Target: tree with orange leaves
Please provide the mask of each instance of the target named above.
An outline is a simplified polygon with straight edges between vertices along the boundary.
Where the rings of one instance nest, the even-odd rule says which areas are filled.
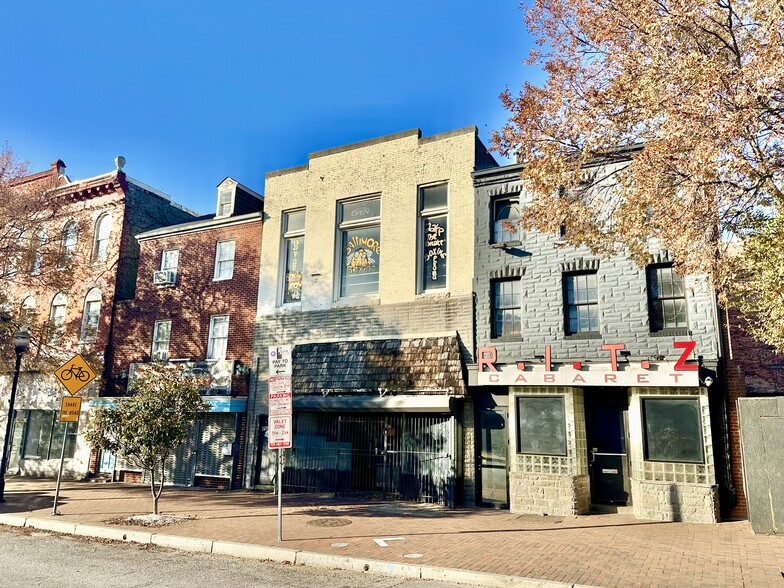
[[[780,234],[769,229],[784,201],[784,7],[775,0],[538,0],[525,10],[528,27],[537,37],[542,50],[532,52],[529,63],[542,66],[548,77],[542,86],[526,84],[518,94],[506,91],[500,97],[512,116],[504,128],[493,135],[494,147],[524,163],[523,177],[531,195],[523,222],[530,227],[551,232],[566,224],[566,236],[574,245],[586,245],[599,254],[625,252],[642,264],[647,260],[651,237],[668,250],[682,273],[708,274],[724,294],[730,291],[743,241],[764,234]],[[784,284],[775,280],[762,282],[748,260],[742,265],[746,293],[750,287],[760,300],[781,295]],[[781,250],[782,242],[769,240],[772,250]],[[770,327],[784,332],[784,324]]]

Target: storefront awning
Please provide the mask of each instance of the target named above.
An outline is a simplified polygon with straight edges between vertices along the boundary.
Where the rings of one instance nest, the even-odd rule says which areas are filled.
[[[443,413],[450,412],[450,400],[454,397],[444,394],[415,396],[410,395],[381,397],[377,396],[345,396],[339,397],[325,396],[294,397],[293,405],[294,411],[306,411],[353,412],[357,411],[380,412],[407,412],[430,413]]]
[[[293,353],[293,375],[292,382],[295,395],[348,394],[369,395],[383,393],[438,395],[443,393],[459,396],[466,394],[458,337],[452,336],[409,339],[393,339],[304,344],[296,346]]]

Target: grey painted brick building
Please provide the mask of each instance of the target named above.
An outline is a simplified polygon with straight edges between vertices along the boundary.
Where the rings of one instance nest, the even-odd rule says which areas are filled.
[[[678,277],[665,251],[651,246],[651,264],[643,269],[621,255],[604,260],[567,244],[559,236],[521,230],[515,222],[524,209],[527,196],[519,178],[519,164],[474,172],[476,194],[474,278],[476,355],[469,371],[469,396],[475,405],[476,499],[478,504],[507,505],[515,512],[564,515],[585,513],[599,505],[630,507],[639,518],[711,522],[719,519],[720,496],[731,496],[724,456],[724,386],[719,377],[720,345],[714,292],[706,280],[695,276]]]

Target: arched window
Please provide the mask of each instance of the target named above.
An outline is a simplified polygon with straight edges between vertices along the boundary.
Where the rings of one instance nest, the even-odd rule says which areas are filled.
[[[63,229],[61,239],[61,254],[60,265],[63,265],[69,262],[75,254],[77,245],[77,225],[75,221],[69,221]]]
[[[50,315],[50,321],[54,330],[57,331],[61,331],[65,323],[68,298],[66,294],[62,292],[58,292],[52,300]]]
[[[32,295],[25,298],[22,303],[20,311],[20,329],[29,331],[35,316],[35,311],[37,304],[36,297]]]
[[[101,300],[101,291],[97,288],[93,288],[86,294],[83,315],[82,319],[81,340],[87,341],[91,341],[95,339],[98,330],[100,314]]]
[[[36,230],[33,234],[30,245],[31,249],[30,254],[28,272],[33,275],[36,275],[40,273],[43,263],[44,247],[46,243],[46,234],[45,230],[41,228]]]
[[[109,241],[111,230],[111,224],[112,220],[110,214],[107,213],[100,216],[96,223],[94,241],[92,260],[95,262],[102,262],[107,260]]]

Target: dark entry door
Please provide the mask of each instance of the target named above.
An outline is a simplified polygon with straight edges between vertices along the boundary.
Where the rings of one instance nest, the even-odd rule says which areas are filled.
[[[627,505],[629,496],[627,462],[626,427],[626,413],[628,409],[628,399],[626,390],[599,389],[587,391],[585,396],[589,463],[592,502],[599,503]]]
[[[507,459],[507,438],[508,432],[506,426],[508,414],[507,406],[509,397],[486,394],[477,396],[477,406],[479,426],[480,462],[480,504],[500,508],[508,508]]]

